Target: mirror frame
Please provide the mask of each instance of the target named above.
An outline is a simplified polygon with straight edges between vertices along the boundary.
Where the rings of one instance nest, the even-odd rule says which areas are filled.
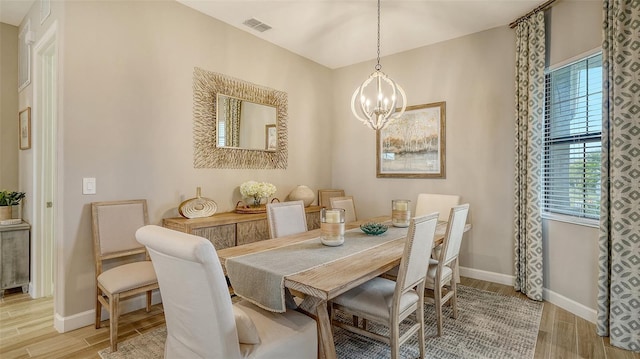
[[[286,169],[288,157],[287,138],[287,114],[288,100],[286,92],[275,90],[221,74],[208,71],[195,67],[193,80],[194,112],[194,168],[273,169]],[[275,150],[266,150],[217,147],[217,94],[221,94],[275,107],[276,111],[277,145]]]

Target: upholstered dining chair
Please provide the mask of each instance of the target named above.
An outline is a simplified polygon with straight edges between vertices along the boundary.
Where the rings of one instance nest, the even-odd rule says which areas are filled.
[[[297,201],[291,201],[275,203],[268,203],[266,206],[267,216],[270,238],[274,238],[301,233],[302,233],[308,230],[304,203],[301,199]]]
[[[457,318],[458,313],[457,302],[457,284],[454,275],[454,268],[457,264],[461,244],[469,208],[469,204],[462,204],[464,205],[454,206],[450,211],[447,227],[441,251],[438,259],[429,259],[429,263],[425,287],[428,289],[425,293],[433,294],[435,305],[438,333],[438,337],[442,335],[443,320],[442,317],[442,307],[446,302],[451,301],[453,319]],[[443,297],[443,288],[448,288],[447,292]]]
[[[151,305],[152,290],[157,289],[158,285],[156,275],[144,246],[140,245],[135,238],[136,230],[148,224],[147,200],[125,200],[121,201],[92,202],[91,206],[92,220],[92,232],[96,273],[97,291],[95,314],[95,327],[100,329],[101,323],[102,306],[109,311],[111,351],[117,351],[119,304],[122,299],[146,293],[146,309],[148,313]]]
[[[426,216],[416,217],[411,220],[396,281],[391,280],[380,277],[376,277],[338,296],[331,301],[332,324],[361,335],[390,344],[392,359],[399,358],[399,347],[417,332],[420,348],[420,357],[424,359],[425,351],[424,294],[426,271],[429,258],[428,254],[432,248],[437,222],[438,214],[434,213]],[[363,328],[336,320],[336,310],[350,313],[364,319]],[[366,330],[367,321],[372,321],[386,325],[389,329],[389,338]],[[399,324],[406,318],[415,313],[416,323],[401,334]]]
[[[345,210],[345,223],[348,223],[357,221],[357,218],[353,196],[344,196],[340,197],[330,197],[331,208],[339,208]]]
[[[223,270],[213,245],[207,239],[157,226],[150,225],[137,230],[136,239],[145,246],[150,254],[157,274],[163,301],[167,330],[164,358],[222,358],[229,359],[252,358],[289,358],[293,359],[318,358],[317,324],[315,320],[294,310],[288,310],[284,313],[269,312],[245,301],[232,304]]]
[[[318,202],[319,206],[327,208],[330,208],[330,198],[333,197],[340,197],[345,196],[345,191],[341,189],[322,189],[318,190]]]

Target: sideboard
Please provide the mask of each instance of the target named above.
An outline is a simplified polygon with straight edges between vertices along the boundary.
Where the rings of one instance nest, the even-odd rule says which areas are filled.
[[[30,225],[24,221],[19,224],[0,226],[0,298],[3,297],[5,289],[21,287],[23,293],[27,293],[30,279]]]
[[[232,212],[225,212],[223,213],[218,213],[210,217],[189,219],[181,217],[169,218],[163,219],[163,227],[203,237],[209,239],[217,250],[267,239],[269,239],[269,230],[266,217],[266,213],[252,214],[243,214]],[[305,208],[307,224],[309,230],[320,228],[320,211],[322,207],[318,206],[310,206]]]

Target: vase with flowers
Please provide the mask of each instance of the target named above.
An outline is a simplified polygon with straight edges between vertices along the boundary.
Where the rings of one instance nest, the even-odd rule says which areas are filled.
[[[249,206],[254,208],[261,207],[264,200],[264,203],[272,196],[276,193],[277,189],[273,184],[265,182],[248,181],[240,184],[240,192],[243,197],[247,200]]]

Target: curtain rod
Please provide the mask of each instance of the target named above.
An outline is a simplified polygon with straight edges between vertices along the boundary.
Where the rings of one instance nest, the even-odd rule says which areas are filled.
[[[509,27],[513,29],[514,28],[522,21],[528,18],[532,15],[539,11],[545,10],[550,7],[553,3],[557,1],[558,0],[548,0],[524,15],[515,20],[511,23],[510,22]]]

